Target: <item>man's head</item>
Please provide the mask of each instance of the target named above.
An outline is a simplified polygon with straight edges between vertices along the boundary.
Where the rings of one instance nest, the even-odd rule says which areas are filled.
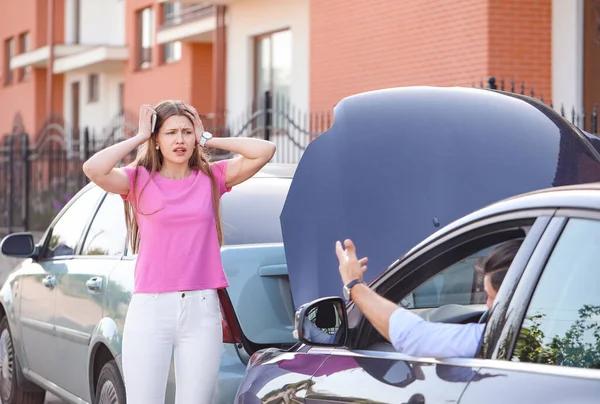
[[[498,246],[487,255],[477,267],[484,275],[484,289],[487,294],[487,300],[486,305],[491,308],[501,285],[509,268],[519,249],[523,241],[521,239],[504,242]]]

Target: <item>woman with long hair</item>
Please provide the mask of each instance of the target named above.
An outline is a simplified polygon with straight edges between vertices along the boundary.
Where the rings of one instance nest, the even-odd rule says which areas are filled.
[[[130,245],[138,255],[135,269],[133,293],[125,321],[122,349],[124,380],[128,404],[163,404],[172,354],[174,358],[176,382],[176,404],[210,403],[217,383],[222,347],[221,313],[217,290],[229,286],[221,264],[220,250],[222,233],[219,209],[220,197],[234,186],[247,180],[260,170],[275,154],[275,145],[269,141],[247,138],[217,138],[206,132],[196,110],[182,101],[164,101],[153,107],[143,104],[140,109],[139,127],[137,135],[98,152],[83,164],[83,170],[90,180],[109,193],[120,194],[124,198]],[[204,151],[205,147],[218,148],[240,156],[211,163]],[[139,147],[134,163],[124,168],[116,167],[122,159]]]

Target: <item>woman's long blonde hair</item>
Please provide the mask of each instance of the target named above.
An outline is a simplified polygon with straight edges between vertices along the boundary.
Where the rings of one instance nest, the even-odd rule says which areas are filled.
[[[156,212],[144,213],[139,210],[139,199],[136,192],[138,173],[138,167],[144,167],[151,175],[160,171],[163,163],[162,153],[156,149],[158,132],[166,120],[172,116],[185,116],[191,119],[193,113],[185,102],[169,100],[159,103],[155,108],[157,116],[155,130],[146,143],[140,146],[134,162],[129,165],[135,167],[135,172],[133,184],[134,189],[130,191],[136,201],[135,205],[125,200],[125,214],[128,233],[128,240],[134,253],[138,252],[140,236],[134,209],[141,214],[151,214]],[[220,216],[220,196],[217,182],[212,172],[208,158],[200,146],[196,146],[195,151],[188,162],[189,168],[193,170],[199,170],[210,178],[213,209],[214,213],[219,244],[223,245],[223,237]],[[148,180],[141,191],[140,196],[148,184]]]

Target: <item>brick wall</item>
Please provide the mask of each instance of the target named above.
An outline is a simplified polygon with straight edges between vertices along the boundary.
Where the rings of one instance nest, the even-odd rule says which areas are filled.
[[[489,38],[488,42],[489,52],[489,63],[488,74],[506,78],[507,82],[514,78],[517,88],[524,80],[527,94],[533,87],[538,98],[542,93],[546,101],[551,100],[551,86],[552,64],[551,56],[552,38],[552,0],[489,0]]]
[[[331,108],[342,98],[353,93],[394,86],[426,85],[446,86],[453,85],[471,85],[490,75],[525,80],[549,98],[551,85],[551,0],[466,0],[458,1],[436,0],[423,1],[417,0],[311,0],[311,25],[310,104],[313,112]]]
[[[13,84],[5,86],[6,68],[6,40],[11,37],[15,38],[15,51],[19,50],[18,35],[29,31],[31,48],[46,45],[46,22],[39,19],[43,17],[39,6],[40,1],[3,0],[0,15],[0,70],[1,74],[0,85],[0,129],[0,137],[10,132],[16,113],[20,114],[24,126],[29,130],[37,125],[35,92],[37,79],[35,74],[30,75],[26,82],[18,83],[18,72],[13,70]]]
[[[311,0],[311,110],[319,110],[331,108],[343,97],[357,92],[393,86],[470,84],[474,77],[480,77],[486,74],[488,48],[486,33],[488,29],[487,4],[480,0],[449,1],[445,0],[416,1],[376,0]]]

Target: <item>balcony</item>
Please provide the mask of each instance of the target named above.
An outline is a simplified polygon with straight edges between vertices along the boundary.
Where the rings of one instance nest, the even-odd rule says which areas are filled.
[[[105,46],[91,46],[77,53],[55,59],[54,64],[54,73],[58,74],[75,71],[87,71],[85,70],[95,71],[110,72],[123,71],[125,67],[125,63],[128,58],[128,50],[126,46]]]
[[[10,68],[15,69],[27,67],[40,67],[42,68],[47,66],[50,55],[50,46],[47,45],[15,56],[10,60]],[[68,56],[79,52],[86,49],[86,47],[81,45],[68,45],[60,44],[54,46],[54,59],[58,58]]]
[[[164,9],[164,14],[163,23],[157,31],[156,40],[158,44],[163,44],[176,41],[189,42],[212,42],[213,36],[216,26],[215,11],[212,3],[205,3],[193,4],[181,2],[168,2],[163,5]]]

